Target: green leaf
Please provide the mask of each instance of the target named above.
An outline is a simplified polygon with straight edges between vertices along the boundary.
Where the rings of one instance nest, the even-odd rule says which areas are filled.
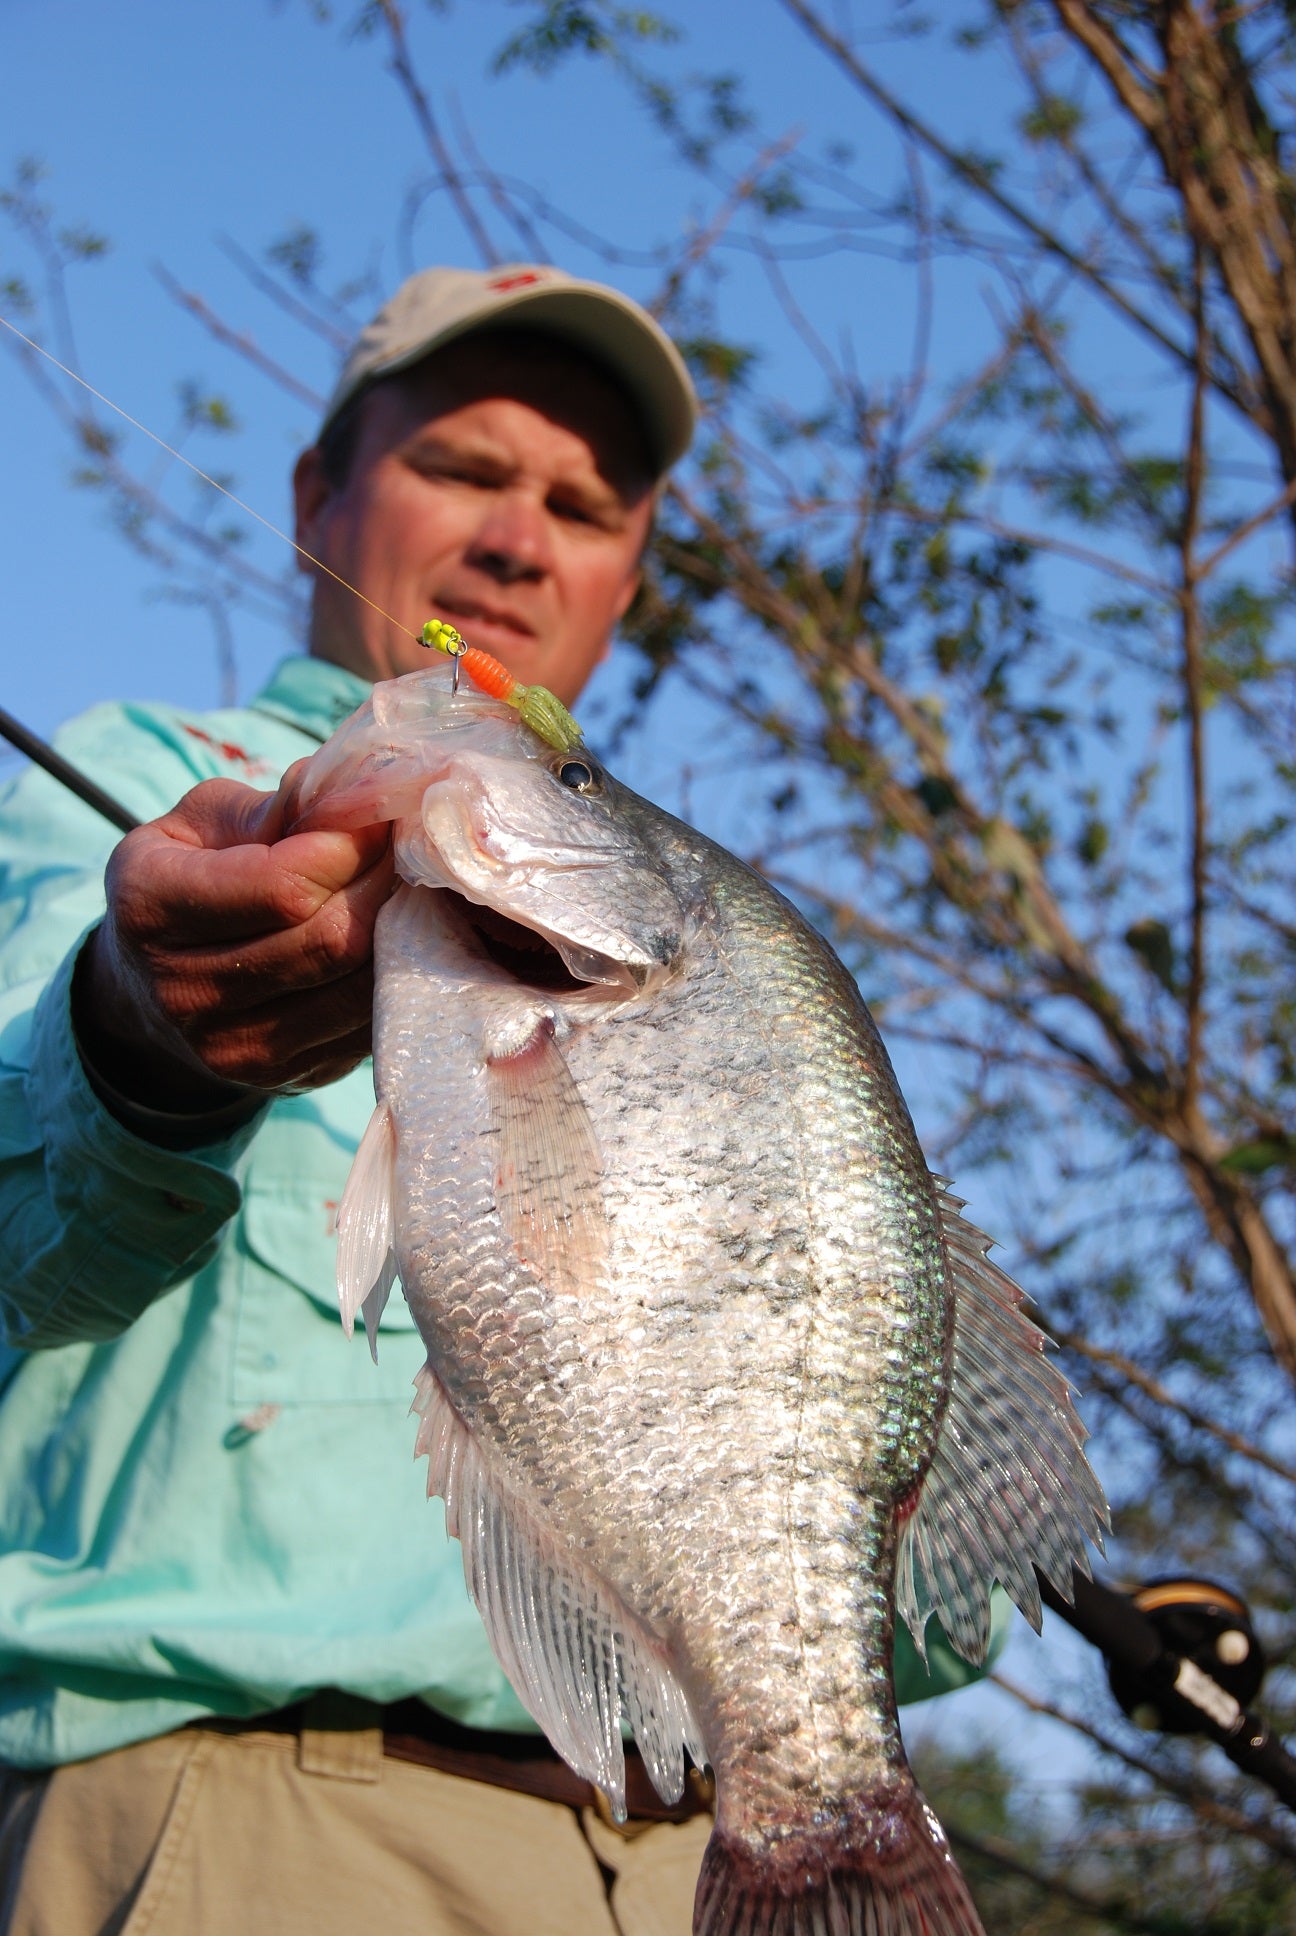
[[[303,283],[311,281],[319,268],[322,254],[318,233],[308,225],[299,223],[266,249],[267,259],[276,266],[283,269],[294,282]]]
[[[57,240],[68,256],[77,260],[88,260],[101,257],[109,252],[110,244],[107,238],[84,226],[80,225],[59,230]]]
[[[1229,1174],[1242,1175],[1258,1175],[1279,1167],[1296,1167],[1296,1140],[1258,1139],[1238,1145],[1217,1161],[1217,1167]]]
[[[1018,124],[1026,140],[1036,144],[1051,140],[1063,140],[1075,133],[1083,121],[1083,113],[1077,103],[1063,96],[1050,94],[1044,96],[1036,106],[1022,115]]]
[[[938,776],[930,775],[924,777],[914,788],[915,793],[933,819],[938,818],[951,810],[957,803],[957,795],[948,781]]]
[[[1091,816],[1084,824],[1076,842],[1076,854],[1086,867],[1095,867],[1107,852],[1110,842],[1110,830],[1105,821],[1096,816]]]
[[[1145,918],[1133,924],[1126,932],[1124,937],[1126,944],[1142,961],[1158,982],[1171,993],[1177,993],[1176,959],[1173,939],[1166,924],[1154,918]]]
[[[679,29],[660,16],[645,10],[608,5],[605,0],[545,0],[536,18],[505,43],[493,60],[492,71],[501,75],[520,67],[542,76],[549,73],[572,52],[618,59],[632,46],[646,43],[671,44],[680,38]]]

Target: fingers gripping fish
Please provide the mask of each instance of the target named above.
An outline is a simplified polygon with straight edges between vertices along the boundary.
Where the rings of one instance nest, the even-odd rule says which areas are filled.
[[[623,1718],[664,1800],[681,1795],[687,1754],[716,1774],[718,1816],[699,1879],[695,1930],[710,1936],[973,1936],[982,1928],[944,1836],[905,1764],[890,1674],[896,1610],[919,1642],[932,1612],[967,1659],[984,1659],[995,1578],[1039,1626],[1034,1561],[1063,1592],[1106,1518],[1065,1383],[959,1204],[927,1170],[883,1045],[849,974],[790,905],[728,853],[621,787],[582,748],[545,745],[507,706],[421,672],[382,686],[308,766],[299,798],[309,824],[392,821],[400,887],[380,917],[375,941],[375,1110],[340,1214],[339,1289],[346,1326],[362,1313],[371,1344],[396,1274],[429,1352],[417,1394],[418,1440],[496,1654],[523,1701],[567,1761],[623,1809]]]

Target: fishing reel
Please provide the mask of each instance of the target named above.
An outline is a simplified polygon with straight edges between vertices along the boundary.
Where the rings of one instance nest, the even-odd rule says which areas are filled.
[[[1268,1665],[1245,1604],[1238,1596],[1217,1583],[1184,1576],[1166,1576],[1126,1590],[1106,1586],[1075,1568],[1069,1597],[1035,1568],[1042,1600],[1103,1654],[1112,1694],[1131,1721],[1142,1729],[1177,1735],[1204,1735],[1213,1740],[1242,1772],[1265,1783],[1288,1808],[1296,1809],[1296,1759],[1252,1706]]]
[[[1193,1578],[1167,1577],[1147,1582],[1129,1593],[1129,1601],[1148,1621],[1162,1642],[1164,1659],[1178,1663],[1172,1681],[1159,1662],[1144,1672],[1129,1662],[1106,1656],[1107,1674],[1112,1693],[1127,1717],[1145,1731],[1187,1735],[1201,1732],[1203,1712],[1225,1728],[1232,1726],[1239,1710],[1247,1709],[1258,1694],[1268,1664],[1244,1602],[1217,1583]]]

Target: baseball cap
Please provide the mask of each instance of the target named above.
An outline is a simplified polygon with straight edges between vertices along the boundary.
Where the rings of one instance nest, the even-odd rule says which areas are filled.
[[[542,331],[588,352],[617,382],[639,414],[659,476],[688,450],[698,414],[696,393],[681,354],[660,325],[639,304],[609,286],[576,278],[553,266],[518,263],[482,271],[437,267],[411,276],[358,335],[327,406],[320,434],[352,398],[371,382],[410,367],[436,349],[479,329],[515,327]]]

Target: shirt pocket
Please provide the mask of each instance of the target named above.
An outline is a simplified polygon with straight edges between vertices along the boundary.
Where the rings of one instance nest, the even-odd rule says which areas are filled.
[[[336,1212],[340,1191],[328,1179],[311,1175],[277,1178],[271,1186],[249,1179],[239,1217],[241,1283],[234,1349],[233,1400],[241,1408],[329,1403],[409,1403],[413,1378],[426,1356],[398,1283],[394,1286],[378,1332],[378,1365],[372,1361],[361,1325],[349,1342],[344,1335],[336,1296]]]

